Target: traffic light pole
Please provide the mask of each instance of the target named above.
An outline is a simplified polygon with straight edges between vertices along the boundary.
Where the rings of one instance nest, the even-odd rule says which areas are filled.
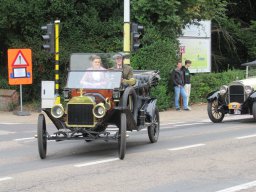
[[[126,55],[130,55],[131,47],[130,49],[131,42],[130,25],[130,0],[124,0],[124,38],[123,51]],[[129,57],[124,59],[124,64],[130,64],[130,59]]]
[[[60,104],[59,86],[59,30],[60,20],[55,20],[55,39],[54,37],[55,41],[55,91],[56,97],[55,104]]]

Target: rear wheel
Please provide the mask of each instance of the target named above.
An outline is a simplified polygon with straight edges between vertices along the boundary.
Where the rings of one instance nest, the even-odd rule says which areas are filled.
[[[148,134],[150,142],[153,143],[157,142],[158,140],[160,128],[159,119],[159,112],[157,108],[155,110],[154,116],[152,118],[152,123],[148,128]]]
[[[120,116],[121,120],[120,118],[121,121],[119,130],[118,145],[118,149],[119,157],[122,161],[124,159],[126,151],[126,128],[127,124],[126,119],[126,115],[125,113],[121,113],[121,118]]]
[[[46,127],[45,118],[43,114],[39,114],[38,119],[37,131],[38,145],[39,154],[41,159],[44,159],[46,157],[47,149],[47,136]]]
[[[254,102],[253,105],[252,110],[252,112],[253,116],[255,122],[256,120],[256,102]]]
[[[219,106],[218,104],[218,100],[213,100],[215,101],[208,102],[207,111],[208,111],[208,115],[210,119],[213,123],[217,123],[222,122],[223,119],[225,115],[224,113],[218,110]]]

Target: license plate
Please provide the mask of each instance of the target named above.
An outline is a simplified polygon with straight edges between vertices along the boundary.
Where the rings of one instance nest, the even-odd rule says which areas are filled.
[[[228,108],[231,109],[237,110],[240,109],[240,105],[241,107],[240,103],[238,103],[232,102],[234,103],[229,103]]]

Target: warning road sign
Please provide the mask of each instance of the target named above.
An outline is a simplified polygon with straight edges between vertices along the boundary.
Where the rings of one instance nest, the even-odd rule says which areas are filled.
[[[14,67],[28,66],[28,61],[27,63],[26,59],[21,51],[19,49],[19,51],[12,65]]]
[[[32,54],[31,49],[8,49],[8,72],[9,84],[12,85],[32,84]]]

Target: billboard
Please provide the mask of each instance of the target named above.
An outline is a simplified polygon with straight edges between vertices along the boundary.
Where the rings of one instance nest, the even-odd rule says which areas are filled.
[[[190,68],[190,72],[192,73],[211,72],[211,21],[200,21],[195,24],[187,25],[183,31],[183,35],[178,38],[180,45],[180,52],[183,65],[187,59],[192,61],[192,64]]]

